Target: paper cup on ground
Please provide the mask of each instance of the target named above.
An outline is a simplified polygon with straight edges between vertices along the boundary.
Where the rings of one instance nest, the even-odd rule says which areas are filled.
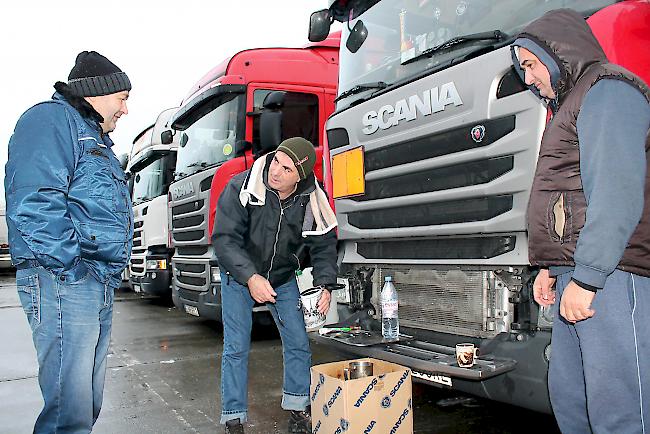
[[[317,330],[325,324],[326,316],[322,314],[318,311],[318,302],[320,299],[323,289],[319,287],[311,288],[305,291],[300,294],[303,314],[306,328],[309,331]]]

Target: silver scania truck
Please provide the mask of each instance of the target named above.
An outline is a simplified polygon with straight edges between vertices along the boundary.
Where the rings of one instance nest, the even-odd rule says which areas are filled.
[[[338,301],[341,324],[358,323],[374,333],[342,333],[314,338],[351,355],[372,357],[412,367],[415,379],[543,412],[551,412],[546,384],[552,315],[532,300],[532,283],[536,270],[528,265],[526,225],[526,209],[547,112],[540,100],[527,90],[514,71],[509,46],[518,31],[550,9],[569,7],[584,13],[585,17],[618,6],[607,0],[346,0],[330,1],[329,9],[313,13],[310,23],[310,40],[325,36],[332,20],[343,21],[337,105],[326,125],[328,156],[325,175],[330,194],[334,197],[339,226],[341,276],[348,281],[348,294]],[[400,343],[381,343],[379,294],[385,276],[392,276],[399,298]],[[454,355],[455,344],[468,342],[480,346],[480,357],[472,369],[458,367]]]

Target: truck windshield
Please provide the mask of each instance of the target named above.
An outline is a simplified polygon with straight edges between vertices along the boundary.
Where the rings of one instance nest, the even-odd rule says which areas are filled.
[[[361,20],[367,29],[367,38],[355,54],[350,51],[342,43],[340,52],[339,93],[338,109],[346,107],[361,98],[365,98],[383,88],[463,56],[476,49],[483,49],[516,34],[527,24],[550,10],[560,8],[570,8],[583,12],[592,12],[615,2],[611,0],[382,0],[369,7],[362,1],[352,2],[359,10],[367,9],[357,17],[354,10],[348,12],[355,18],[343,26],[342,41],[347,40],[357,21]],[[491,36],[496,33],[497,37],[476,37],[483,33]],[[370,4],[373,0],[364,2]]]
[[[132,196],[134,205],[152,200],[157,197],[167,193],[165,186],[169,184],[170,163],[173,155],[166,155],[154,160],[138,172],[134,174],[133,181],[133,192]]]
[[[224,103],[194,123],[184,131],[176,132],[181,135],[180,144],[178,151],[175,179],[179,179],[234,158],[235,154],[235,141],[242,138],[237,138],[238,130],[237,122],[240,113],[244,108],[244,95],[239,95]]]

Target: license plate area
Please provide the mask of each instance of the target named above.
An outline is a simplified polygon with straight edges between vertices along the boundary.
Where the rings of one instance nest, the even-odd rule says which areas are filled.
[[[197,317],[199,316],[199,312],[197,307],[189,305],[184,305],[184,308],[185,312],[189,314]]]
[[[419,379],[423,381],[441,385],[449,387],[452,387],[452,378],[448,376],[444,375],[427,373],[423,372],[419,372],[412,369],[412,376]]]

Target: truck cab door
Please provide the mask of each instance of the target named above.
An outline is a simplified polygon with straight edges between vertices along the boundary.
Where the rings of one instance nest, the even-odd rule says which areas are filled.
[[[324,120],[322,115],[324,108],[324,89],[318,88],[289,85],[251,84],[248,89],[247,106],[246,140],[252,143],[254,155],[258,157],[274,150],[282,140],[298,136],[306,139],[313,143],[317,150],[317,155],[322,148],[321,134]],[[322,168],[319,164],[316,170],[317,178],[322,179]]]

